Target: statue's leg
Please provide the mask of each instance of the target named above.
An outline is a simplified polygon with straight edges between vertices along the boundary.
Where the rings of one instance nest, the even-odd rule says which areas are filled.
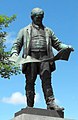
[[[41,63],[41,71],[40,75],[42,82],[42,86],[45,99],[47,105],[47,109],[61,110],[65,109],[63,108],[62,108],[57,105],[56,105],[54,96],[53,91],[53,89],[51,83],[51,74],[49,66],[49,63],[47,62],[43,62],[45,63]]]
[[[33,107],[34,105],[35,89],[34,87],[35,85],[35,81],[37,76],[36,63],[31,63],[33,64],[28,64],[25,76],[26,78],[26,86],[25,87],[27,100],[27,107]],[[32,68],[33,68],[33,69],[32,70]]]
[[[42,64],[41,67],[40,77],[42,81],[42,87],[44,95],[46,101],[47,103],[47,99],[51,96],[54,97],[53,90],[51,84],[51,72],[50,72],[48,63],[47,62],[45,63],[40,63]]]

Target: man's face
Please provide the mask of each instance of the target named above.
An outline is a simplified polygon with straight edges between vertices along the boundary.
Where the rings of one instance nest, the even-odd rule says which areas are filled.
[[[43,15],[39,14],[35,14],[37,15],[34,15],[32,21],[33,19],[33,23],[39,26],[42,24]]]

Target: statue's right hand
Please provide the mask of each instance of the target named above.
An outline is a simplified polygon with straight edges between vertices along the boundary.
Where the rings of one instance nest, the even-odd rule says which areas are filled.
[[[9,57],[9,61],[14,62],[16,62],[18,58],[18,54],[16,53],[15,53],[11,54],[11,56]]]
[[[18,57],[18,54],[16,53],[14,53],[10,56],[13,57]]]

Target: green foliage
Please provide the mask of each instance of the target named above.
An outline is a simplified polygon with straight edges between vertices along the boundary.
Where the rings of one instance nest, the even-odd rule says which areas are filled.
[[[4,49],[8,47],[4,44],[6,40],[5,38],[7,34],[7,33],[3,31],[4,26],[5,27],[8,27],[9,23],[10,23],[15,20],[16,16],[14,15],[11,17],[6,16],[2,15],[0,15],[0,31],[1,29],[0,36],[0,75],[1,77],[10,79],[10,76],[15,74],[16,76],[19,72],[20,74],[20,68],[15,66],[14,65],[14,64],[9,61],[8,60],[9,54],[10,56],[10,51],[6,52],[8,51],[4,51],[6,50]]]
[[[8,27],[9,23],[10,23],[15,20],[16,16],[17,15],[14,15],[10,17],[4,15],[0,15],[0,29],[2,29],[4,27]]]

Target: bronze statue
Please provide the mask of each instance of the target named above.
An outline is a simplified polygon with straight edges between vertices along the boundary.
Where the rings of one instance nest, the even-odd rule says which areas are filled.
[[[44,17],[44,11],[42,9],[38,8],[34,8],[31,12],[31,15],[32,23],[25,27],[26,28],[21,29],[17,37],[16,41],[13,45],[12,50],[12,54],[10,55],[14,56],[16,55],[18,56],[20,52],[22,47],[23,47],[23,53],[22,57],[25,58],[29,55],[32,56],[32,57],[40,60],[41,59],[46,59],[54,56],[52,48],[53,47],[58,51],[62,49],[69,48],[70,52],[71,51],[75,50],[69,45],[66,45],[61,42],[55,35],[53,31],[49,28],[44,26],[42,22],[42,21]],[[39,74],[42,82],[42,87],[44,95],[45,100],[47,105],[47,109],[62,110],[64,110],[64,108],[57,105],[54,100],[55,100],[53,92],[53,89],[51,85],[51,71],[52,73],[55,69],[55,62],[51,62],[47,61],[46,62],[36,63],[31,63],[23,64],[22,67],[22,71],[25,75],[26,79],[26,88],[25,86],[27,101],[27,107],[33,107],[34,105],[35,88],[34,88],[37,75],[38,74]]]

